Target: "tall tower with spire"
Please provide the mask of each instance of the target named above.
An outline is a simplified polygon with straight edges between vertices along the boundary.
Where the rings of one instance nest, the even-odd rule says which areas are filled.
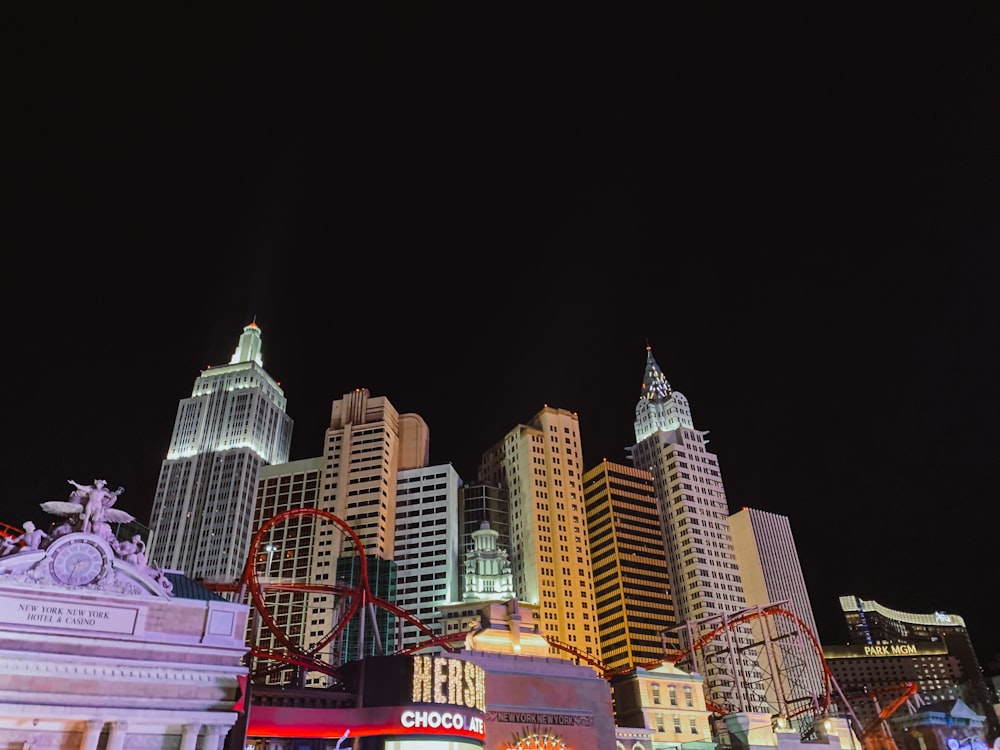
[[[651,350],[647,345],[647,361],[639,399],[635,409],[634,429],[636,442],[630,451],[634,466],[652,473],[657,500],[671,588],[683,649],[702,635],[721,627],[720,633],[726,632],[727,624],[748,607],[729,523],[729,511],[717,456],[706,449],[708,432],[695,428],[689,404],[684,394],[672,389]],[[706,673],[706,687],[713,702],[737,710],[764,710],[762,691],[746,686],[759,682],[749,627],[737,627],[730,633],[736,641],[718,645],[730,661],[739,659],[738,671],[756,678],[740,684],[733,680],[734,663],[699,666],[697,670]]]
[[[239,579],[246,561],[254,520],[254,509],[259,467],[288,461],[293,422],[285,412],[286,398],[279,384],[264,370],[261,352],[261,331],[255,321],[244,327],[236,348],[228,364],[206,368],[195,381],[190,398],[180,400],[167,456],[163,460],[150,517],[149,557],[157,566],[181,570],[191,578],[228,583]]]

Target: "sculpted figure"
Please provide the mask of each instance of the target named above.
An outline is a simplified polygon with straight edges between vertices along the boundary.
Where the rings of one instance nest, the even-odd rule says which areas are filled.
[[[147,563],[147,558],[145,554],[145,544],[140,535],[136,533],[131,539],[118,543],[117,552],[122,559],[131,564],[141,567],[146,567]]]
[[[116,491],[108,490],[104,479],[97,479],[89,486],[80,484],[71,479],[67,482],[76,488],[71,492],[69,501],[49,501],[41,504],[42,509],[55,515],[74,517],[72,530],[96,534],[110,541],[114,537],[109,523],[125,523],[135,520],[133,515],[112,507],[124,489],[121,485]]]
[[[77,489],[71,494],[71,499],[85,494],[86,499],[83,505],[83,510],[80,516],[81,524],[81,531],[97,533],[100,524],[104,524],[107,510],[113,506],[119,495],[125,490],[121,486],[114,492],[107,490],[105,479],[95,479],[92,486],[88,487],[80,484],[71,479],[67,481]]]
[[[0,556],[5,556],[18,550],[18,543],[24,542],[22,551],[27,550],[38,550],[43,540],[50,537],[45,531],[36,528],[34,523],[30,520],[24,522],[24,530],[22,534],[14,538],[8,538],[3,541],[3,547],[0,551]]]

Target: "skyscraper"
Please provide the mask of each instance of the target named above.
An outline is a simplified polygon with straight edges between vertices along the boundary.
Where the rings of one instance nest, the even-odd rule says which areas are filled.
[[[601,660],[582,475],[583,463],[578,417],[576,413],[546,406],[526,423],[514,427],[497,443],[483,453],[477,476],[479,480],[503,485],[509,492],[511,555],[515,591],[519,600],[538,607],[543,634],[594,661]],[[569,658],[566,649],[552,647],[552,655]]]
[[[397,481],[398,471],[426,467],[429,460],[429,431],[426,423],[418,414],[400,414],[385,396],[373,397],[366,388],[358,388],[333,402],[330,426],[327,430],[324,448],[325,471],[320,500],[320,508],[331,512],[351,526],[360,539],[366,553],[388,560],[393,559],[395,538]],[[354,555],[353,547],[345,540],[340,553]]]
[[[671,630],[675,621],[666,560],[652,475],[647,471],[605,460],[585,473],[583,479],[602,657],[606,670],[620,670],[648,666],[664,658],[664,649],[677,649],[677,634]]]
[[[151,560],[168,569],[180,569],[192,578],[227,584],[239,579],[245,564],[252,532],[259,467],[267,464],[282,463],[288,460],[293,423],[285,412],[286,398],[279,384],[264,369],[261,354],[261,331],[254,321],[245,327],[229,363],[205,369],[195,381],[191,396],[180,401],[167,456],[162,464],[151,512],[148,551]]]
[[[427,468],[429,456],[429,429],[422,417],[413,413],[400,414],[386,396],[373,397],[366,388],[358,388],[334,402],[323,448],[323,477],[318,507],[333,514],[350,526],[360,541],[362,553],[366,556],[369,586],[374,595],[393,603],[398,595],[398,573],[395,556],[398,484],[401,473]],[[379,641],[389,651],[397,645],[395,624],[386,612],[378,610],[376,633],[361,619],[366,613],[356,615],[344,632],[342,653],[344,660],[377,653]],[[353,541],[329,524],[320,524],[320,533],[332,533],[331,561],[336,561],[336,574],[330,575],[314,571],[313,582],[338,581],[355,585],[358,581],[358,550]],[[317,631],[329,632],[338,614],[336,608],[311,608],[311,620]],[[439,468],[427,482],[453,484],[446,468]],[[432,505],[438,513],[438,495],[447,496],[453,489],[431,493]],[[408,495],[410,475],[404,474],[407,481]],[[418,471],[412,477],[423,477]]]
[[[945,689],[949,682],[957,683],[961,697],[968,706],[986,718],[987,735],[991,741],[1000,737],[1000,721],[993,706],[994,701],[964,621],[960,616],[940,611],[929,613],[912,613],[892,609],[874,601],[850,595],[839,597],[847,626],[850,645],[859,647],[864,658],[830,661],[831,669],[842,670],[836,677],[848,683],[853,675],[847,670],[851,664],[868,664],[871,671],[873,666],[882,666],[886,657],[912,656],[928,662],[923,656],[928,647],[944,646],[948,655],[956,659],[961,672],[949,675],[950,680],[927,680],[921,682],[922,698],[929,702],[956,697]]]
[[[767,636],[777,644],[779,661],[771,668],[777,671],[777,679],[771,683],[774,688],[781,688],[786,697],[804,700],[825,694],[825,677],[815,620],[788,516],[751,508],[744,508],[729,517],[736,555],[740,565],[744,589],[748,601],[761,605],[774,604],[793,615],[772,618],[770,625],[773,631]],[[798,621],[805,625],[810,633],[805,633]],[[779,700],[773,696],[769,696],[769,700]]]
[[[460,478],[451,464],[400,470],[397,480],[395,544],[395,558],[397,569],[397,583],[395,604],[409,614],[415,616],[438,635],[443,635],[441,605],[461,599],[460,538],[458,503]],[[428,634],[402,617],[400,624],[401,648],[412,648],[428,639]],[[438,648],[423,649],[422,653],[439,652]]]
[[[636,444],[629,449],[635,467],[651,472],[656,493],[675,609],[681,628],[682,648],[699,640],[703,634],[727,628],[730,621],[747,607],[740,570],[733,548],[727,501],[717,456],[706,449],[706,431],[695,428],[688,400],[683,394],[672,389],[648,346],[647,360],[634,422]],[[726,638],[701,650],[701,656],[717,655],[719,661],[697,668],[705,676],[710,699],[716,704],[736,710],[766,710],[749,627],[732,628],[733,641]],[[746,680],[734,680],[734,671],[749,676]]]
[[[253,534],[268,525],[257,546],[253,573],[260,587],[260,593],[278,633],[273,632],[263,617],[251,617],[249,642],[269,651],[283,651],[282,635],[304,651],[308,651],[326,633],[314,626],[316,614],[331,608],[333,596],[325,592],[311,592],[284,587],[285,583],[311,581],[333,569],[330,524],[319,524],[314,516],[282,517],[289,511],[316,508],[323,467],[320,457],[260,467]],[[290,664],[283,669],[274,668],[264,677],[268,684],[293,684],[302,679],[307,686],[327,684],[327,676],[318,673],[305,676]],[[338,641],[328,645],[317,657],[332,664],[339,664],[341,660],[338,650],[343,645]]]

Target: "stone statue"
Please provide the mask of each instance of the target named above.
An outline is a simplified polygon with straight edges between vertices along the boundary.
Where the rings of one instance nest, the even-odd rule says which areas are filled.
[[[14,538],[10,538],[4,539],[2,549],[0,549],[0,557],[8,555],[18,550],[18,543],[23,543],[23,548],[19,551],[38,550],[43,540],[50,537],[45,531],[36,528],[34,523],[30,520],[24,522],[24,530],[22,534]]]
[[[135,520],[133,515],[112,507],[124,489],[121,485],[116,491],[108,490],[104,479],[95,479],[92,485],[82,485],[71,479],[67,482],[76,488],[71,492],[69,501],[49,501],[41,504],[43,511],[56,515],[74,517],[72,527],[74,531],[96,534],[109,541],[114,537],[109,523],[125,523]]]
[[[143,568],[147,567],[147,558],[145,554],[145,544],[140,535],[136,533],[130,540],[122,541],[117,544],[116,551],[121,559],[133,565]]]

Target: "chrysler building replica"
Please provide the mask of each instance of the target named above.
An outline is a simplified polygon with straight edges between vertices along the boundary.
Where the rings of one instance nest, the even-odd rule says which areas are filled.
[[[241,578],[251,538],[259,467],[288,461],[293,422],[285,412],[286,398],[279,384],[263,369],[260,328],[253,321],[245,327],[229,364],[206,368],[195,381],[191,397],[180,401],[166,460],[162,464],[151,513],[148,552],[152,563],[186,573],[190,578],[229,584]]]
[[[744,625],[726,631],[727,623],[748,607],[731,537],[728,506],[716,455],[706,450],[706,432],[695,428],[686,397],[672,389],[648,346],[647,362],[634,422],[636,444],[629,449],[635,467],[652,472],[656,493],[670,582],[682,650],[708,633],[721,627],[719,642],[705,643],[701,657],[717,656],[719,661],[696,669],[705,674],[708,697],[715,704],[734,710],[764,710],[760,674],[756,670],[751,631]],[[733,681],[734,659],[740,659],[738,671],[747,679]]]

